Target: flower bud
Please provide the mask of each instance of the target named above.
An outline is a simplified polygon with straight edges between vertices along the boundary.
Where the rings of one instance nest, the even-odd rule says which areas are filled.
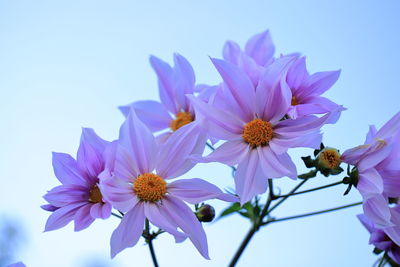
[[[198,208],[196,212],[195,213],[196,216],[200,222],[210,222],[214,219],[215,215],[215,210],[211,205],[207,204],[205,204]]]
[[[326,147],[319,152],[316,157],[317,164],[317,168],[322,174],[326,176],[331,175],[336,175],[342,172],[343,170],[344,169],[340,168],[341,160],[341,156],[338,150],[334,148]]]

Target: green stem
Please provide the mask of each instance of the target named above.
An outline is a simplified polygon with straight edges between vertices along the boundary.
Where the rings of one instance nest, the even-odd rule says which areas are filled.
[[[358,202],[354,203],[346,205],[333,208],[319,211],[292,216],[275,219],[272,219],[268,221],[263,223],[262,225],[265,225],[271,223],[283,221],[287,221],[288,220],[301,218],[316,215],[326,213],[343,209],[355,206],[357,206],[363,203],[364,202]]]
[[[288,193],[290,194],[276,196],[276,198],[288,197],[291,196],[298,195],[302,194],[319,190],[331,187],[342,184],[344,183],[341,181],[339,181],[331,184],[330,184],[314,188],[298,192]]]

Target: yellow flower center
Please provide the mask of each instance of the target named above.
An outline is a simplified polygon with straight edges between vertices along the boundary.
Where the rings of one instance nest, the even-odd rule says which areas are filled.
[[[91,189],[89,192],[89,201],[93,203],[103,203],[102,196],[101,192],[97,184],[95,184]]]
[[[341,157],[338,151],[339,150],[337,150],[333,148],[327,148],[323,150],[322,150],[318,156],[318,158],[319,162],[323,164],[324,167],[327,167],[331,169],[335,169],[336,168],[340,165],[341,161]]]
[[[170,124],[170,127],[174,132],[183,126],[188,124],[193,121],[192,115],[188,112],[179,112],[176,116],[175,120],[172,120]]]
[[[292,96],[291,103],[292,106],[295,106],[299,104],[298,100],[297,100],[296,96]]]
[[[245,141],[249,144],[254,147],[263,146],[267,145],[269,141],[273,138],[273,128],[271,123],[267,121],[264,121],[260,119],[255,119],[245,124],[244,129],[242,136]]]
[[[155,174],[151,173],[145,173],[138,176],[133,185],[134,190],[139,199],[143,201],[154,202],[161,200],[167,192],[167,183],[159,176]]]

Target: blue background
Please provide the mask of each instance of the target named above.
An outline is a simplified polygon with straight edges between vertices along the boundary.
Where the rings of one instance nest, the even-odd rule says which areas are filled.
[[[51,151],[66,152],[75,156],[82,126],[94,128],[103,138],[110,140],[116,138],[123,117],[116,107],[140,99],[158,99],[156,78],[148,62],[149,55],[153,54],[171,62],[173,52],[180,52],[193,64],[198,83],[219,83],[219,77],[207,56],[221,57],[221,48],[227,38],[242,44],[252,35],[270,28],[277,53],[301,52],[306,55],[310,72],[343,69],[339,82],[325,95],[349,108],[336,125],[324,127],[325,143],[343,150],[362,143],[369,124],[380,126],[399,110],[400,19],[398,18],[400,2],[395,0],[371,1],[295,1],[20,1],[2,0],[0,6],[0,216],[13,220],[23,233],[20,249],[15,250],[15,260],[22,260],[29,266],[151,266],[148,250],[142,239],[134,248],[125,250],[112,261],[109,260],[109,237],[119,221],[115,218],[96,222],[88,229],[75,234],[71,225],[55,232],[42,233],[48,213],[40,209],[45,192],[58,184],[51,167]],[[363,209],[355,207],[343,211],[302,219],[273,224],[262,229],[254,238],[240,260],[239,266],[371,266],[376,258],[371,252],[373,247],[368,245],[368,234],[355,217]],[[204,260],[189,241],[175,245],[171,236],[164,235],[157,239],[155,245],[161,266],[226,266],[250,226],[248,222],[236,215],[205,226],[208,236],[211,261]],[[361,200],[355,189],[346,197],[341,196],[346,186],[342,186],[310,194],[294,197],[274,213],[278,217],[328,208]],[[184,177],[203,177],[225,188],[232,185],[229,168],[218,164],[200,165]],[[308,188],[336,181],[340,177],[319,178],[309,183]],[[297,182],[284,178],[274,184],[283,190],[291,189]],[[301,149],[292,151],[293,156],[308,155],[312,150]],[[219,212],[226,206],[218,202],[212,202]],[[305,170],[298,161],[299,172]]]

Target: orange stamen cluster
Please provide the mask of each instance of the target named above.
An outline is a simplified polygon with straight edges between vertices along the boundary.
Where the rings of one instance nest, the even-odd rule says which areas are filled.
[[[341,157],[338,151],[339,150],[337,150],[333,148],[327,148],[320,152],[320,153],[318,156],[318,158],[319,162],[323,164],[323,166],[331,169],[335,169],[336,168],[340,165],[341,161]]]
[[[140,200],[150,202],[155,202],[160,200],[164,197],[167,192],[167,183],[159,176],[155,174],[151,173],[144,173],[146,174],[139,175],[135,181],[134,180],[133,188],[136,194]]]
[[[296,96],[292,96],[291,103],[292,106],[295,106],[299,104],[298,100],[297,100]]]
[[[188,124],[193,121],[192,115],[188,112],[180,112],[176,114],[176,116],[175,120],[172,120],[170,124],[170,127],[174,132],[183,126]]]
[[[273,138],[273,128],[271,123],[260,119],[255,119],[249,122],[250,123],[245,124],[244,129],[242,136],[245,141],[253,147],[263,146],[267,145],[269,141]]]
[[[100,190],[97,184],[95,184],[91,189],[89,192],[89,201],[93,203],[103,203],[102,195]]]

